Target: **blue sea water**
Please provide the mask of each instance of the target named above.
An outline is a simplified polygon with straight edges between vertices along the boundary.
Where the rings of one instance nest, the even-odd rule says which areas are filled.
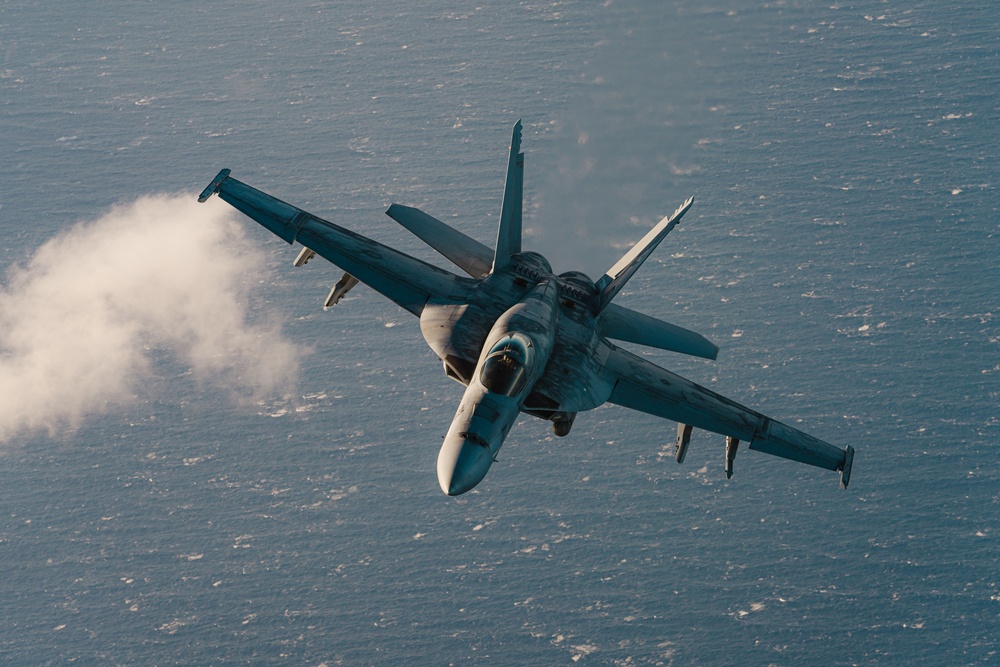
[[[519,422],[483,485],[456,500],[439,493],[433,462],[461,393],[420,338],[416,319],[362,286],[330,312],[319,307],[338,271],[318,263],[293,270],[294,250],[247,222],[269,260],[250,281],[255,314],[277,314],[305,356],[293,396],[276,395],[249,408],[198,382],[168,353],[156,362],[157,379],[131,403],[109,407],[63,433],[27,432],[5,445],[0,462],[0,660],[6,664],[216,664],[985,665],[1000,662],[1000,479],[992,446],[999,436],[1000,359],[997,162],[998,18],[989,3],[865,2],[854,4],[686,2],[367,3],[90,3],[62,6],[13,1],[0,4],[0,260],[18,265],[52,235],[148,192],[198,192],[222,166],[252,185],[429,261],[441,261],[381,213],[393,201],[420,207],[489,244],[495,231],[510,126],[524,119],[526,246],[546,253],[557,269],[600,274],[662,215],[693,193],[697,204],[620,296],[621,303],[704,333],[723,347],[718,363],[651,351],[649,359],[832,442],[857,448],[852,485],[841,492],[835,475],[752,452],[740,452],[733,480],[724,480],[722,439],[697,432],[683,467],[672,461],[674,425],[608,405],[579,417],[569,438],[556,439],[538,419]]]

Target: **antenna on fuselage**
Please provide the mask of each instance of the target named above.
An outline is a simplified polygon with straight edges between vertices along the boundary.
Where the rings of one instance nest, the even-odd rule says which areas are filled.
[[[505,185],[493,264],[491,273],[498,271],[508,264],[513,255],[521,252],[522,210],[523,188],[524,154],[520,152],[522,125],[519,119],[513,127]]]

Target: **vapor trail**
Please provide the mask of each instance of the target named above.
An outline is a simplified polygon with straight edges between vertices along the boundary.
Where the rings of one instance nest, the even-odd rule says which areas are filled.
[[[289,385],[297,370],[295,347],[283,337],[277,324],[249,321],[248,291],[265,264],[261,253],[249,243],[228,209],[219,203],[197,204],[192,196],[159,195],[118,206],[96,221],[79,224],[42,245],[26,265],[10,268],[0,289],[0,441],[26,431],[46,430],[52,433],[78,426],[86,415],[106,411],[134,400],[141,394],[143,381],[155,371],[149,354],[154,350],[169,350],[207,383],[216,383],[230,392],[260,395]]]

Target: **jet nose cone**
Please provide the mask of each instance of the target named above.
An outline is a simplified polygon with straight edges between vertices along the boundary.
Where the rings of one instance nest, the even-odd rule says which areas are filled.
[[[456,496],[465,493],[482,481],[491,466],[493,458],[489,448],[460,437],[446,439],[439,454],[437,465],[439,483],[443,491],[450,496]]]

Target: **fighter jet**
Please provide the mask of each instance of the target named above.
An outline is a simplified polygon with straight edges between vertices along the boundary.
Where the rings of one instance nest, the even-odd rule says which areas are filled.
[[[360,280],[418,318],[423,338],[443,363],[445,374],[466,387],[436,460],[440,488],[451,497],[469,491],[483,480],[520,413],[550,421],[555,435],[567,436],[578,414],[608,402],[677,422],[676,460],[683,463],[694,427],[725,436],[725,474],[730,478],[739,442],[749,442],[750,449],[838,472],[842,489],[849,483],[855,449],[841,449],[755,411],[651,363],[611,342],[620,341],[715,360],[719,348],[697,333],[613,303],[614,298],[690,208],[694,199],[688,199],[672,214],[662,219],[597,281],[578,271],[555,275],[548,261],[538,253],[522,250],[522,199],[524,156],[520,149],[522,128],[519,120],[513,128],[495,250],[415,208],[392,203],[386,213],[468,275],[456,275],[320,218],[233,178],[224,168],[198,198],[202,203],[214,194],[290,244],[305,246],[294,262],[299,267],[317,254],[346,271],[325,302],[331,307]]]

